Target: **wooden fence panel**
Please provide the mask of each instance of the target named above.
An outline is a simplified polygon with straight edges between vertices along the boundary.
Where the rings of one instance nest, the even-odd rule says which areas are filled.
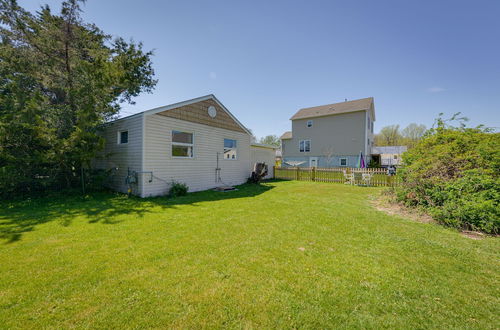
[[[275,178],[280,179],[306,181],[341,183],[346,183],[347,179],[345,173],[355,173],[356,184],[362,184],[363,182],[359,179],[361,174],[371,174],[369,185],[372,186],[396,186],[399,182],[399,178],[397,175],[391,176],[387,175],[387,171],[385,169],[375,168],[366,168],[362,169],[358,168],[326,168],[296,167],[294,168],[274,167]]]

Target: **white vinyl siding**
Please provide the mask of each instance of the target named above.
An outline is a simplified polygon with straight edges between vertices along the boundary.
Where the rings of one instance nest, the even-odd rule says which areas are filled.
[[[250,148],[251,154],[250,173],[252,172],[255,163],[260,163],[264,162],[268,167],[268,174],[264,179],[274,178],[274,170],[273,166],[275,165],[276,153],[275,149],[257,146],[251,146]]]
[[[145,129],[145,142],[144,171],[153,171],[153,182],[143,181],[144,186],[143,197],[167,194],[171,180],[187,183],[190,191],[204,190],[225,184],[232,185],[244,183],[250,175],[250,135],[243,133],[153,114],[146,116]],[[169,147],[171,143],[171,130],[186,132],[193,132],[194,143],[193,148],[193,155],[191,159],[172,157]],[[224,139],[232,139],[237,141],[238,153],[237,159],[233,161],[223,161]],[[215,172],[217,165],[217,157],[219,157],[219,162],[221,182],[217,182]]]
[[[108,186],[113,189],[123,193],[127,192],[128,186],[124,183],[129,171],[141,172],[142,150],[142,114],[122,119],[108,124],[103,127],[102,135],[105,139],[105,144],[104,149],[93,161],[93,165],[97,168],[111,170],[109,180]],[[127,132],[127,143],[120,144],[121,132]],[[134,185],[132,193],[138,195],[141,189],[140,184]]]

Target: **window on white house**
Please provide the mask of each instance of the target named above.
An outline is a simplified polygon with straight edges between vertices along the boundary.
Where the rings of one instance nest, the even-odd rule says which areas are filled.
[[[310,140],[301,140],[299,143],[299,152],[310,152]]]
[[[374,131],[374,123],[372,120],[371,125],[371,133],[375,132]]]
[[[371,117],[367,117],[368,121],[367,122],[367,128],[369,131],[371,127],[370,118]]]
[[[128,131],[122,131],[118,132],[118,144],[127,144],[128,142]]]
[[[370,140],[368,137],[367,141],[367,145],[370,146]]]
[[[313,120],[308,120],[307,123],[307,127],[312,127],[313,125]]]
[[[340,158],[340,166],[347,166],[347,158]]]
[[[236,160],[237,158],[237,141],[232,139],[224,139],[224,159]]]
[[[398,155],[394,155],[394,159],[398,159]]]
[[[173,130],[172,133],[172,157],[193,158],[193,134],[185,132],[177,131]]]

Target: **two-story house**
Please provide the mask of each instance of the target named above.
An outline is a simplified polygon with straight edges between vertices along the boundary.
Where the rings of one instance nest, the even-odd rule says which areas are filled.
[[[285,132],[281,137],[283,166],[320,167],[359,167],[360,156],[362,152],[366,165],[370,159],[374,136],[375,111],[373,97],[301,109],[291,117],[292,125],[292,132]]]

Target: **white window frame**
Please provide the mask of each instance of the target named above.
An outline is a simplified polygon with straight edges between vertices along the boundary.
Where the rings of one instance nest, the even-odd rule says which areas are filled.
[[[346,157],[343,157],[339,159],[339,166],[346,167],[347,167],[348,164],[347,159]],[[342,161],[345,160],[345,165],[342,165]]]
[[[171,132],[171,156],[172,158],[181,159],[190,159],[194,158],[194,152],[195,136],[194,132],[187,131],[174,129]],[[173,139],[173,132],[179,132],[189,134],[193,135],[192,136],[192,143],[188,143],[174,142]],[[184,146],[191,147],[191,156],[173,156],[173,147],[174,145],[179,146]]]
[[[121,145],[124,144],[128,144],[129,136],[129,131],[127,130],[119,130],[117,133],[117,144]],[[125,132],[127,132],[127,142],[122,142],[121,139],[121,134]]]
[[[299,143],[299,152],[305,152],[303,153],[310,152],[311,148],[311,140],[300,140]],[[309,150],[306,150],[306,142],[310,143],[309,144]],[[301,151],[301,144],[304,143],[304,147],[303,149],[305,150]]]
[[[231,140],[236,142],[236,146],[235,148],[225,148],[227,147],[223,146],[223,155],[225,155],[225,153],[226,149],[229,150],[235,150],[236,152],[236,157],[234,158],[227,158],[223,157],[224,160],[230,160],[235,161],[233,160],[238,160],[238,140],[233,138],[224,138],[223,141],[224,144],[225,140]]]
[[[313,127],[313,120],[307,120],[306,125],[306,127],[311,128],[309,127]]]

